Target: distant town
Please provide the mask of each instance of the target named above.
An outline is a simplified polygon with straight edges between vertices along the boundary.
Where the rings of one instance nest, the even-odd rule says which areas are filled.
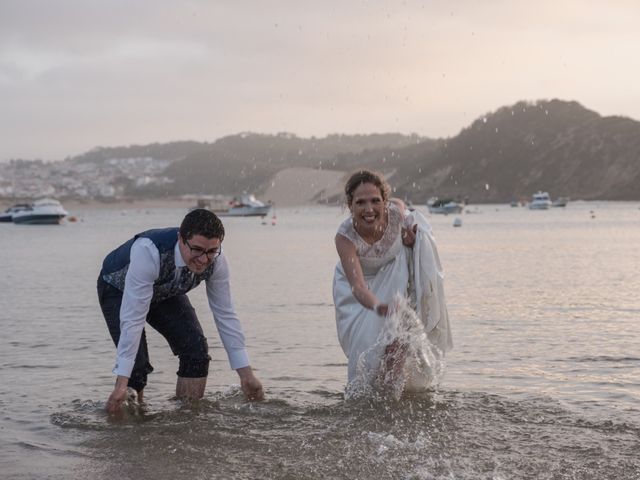
[[[46,197],[83,200],[100,199],[107,201],[122,198],[132,188],[154,185],[160,186],[173,181],[161,174],[172,161],[145,157],[143,158],[113,158],[100,163],[90,162],[79,163],[74,161],[45,162],[38,160],[12,160],[6,163],[0,163],[0,197],[14,199],[32,199]]]

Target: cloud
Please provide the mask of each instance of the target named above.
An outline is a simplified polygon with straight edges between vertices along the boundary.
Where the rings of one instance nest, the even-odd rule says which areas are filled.
[[[135,0],[102,2],[97,0],[24,1],[6,0],[0,3],[0,129],[11,140],[0,142],[0,160],[15,156],[57,158],[99,145],[139,143],[187,138],[209,140],[242,130],[273,132],[288,130],[300,135],[321,135],[332,132],[403,131],[436,137],[455,134],[477,116],[514,101],[557,97],[576,100],[602,113],[640,117],[640,92],[635,80],[640,72],[640,61],[634,50],[639,41],[640,8],[630,1],[573,0],[532,2],[424,1],[268,2]]]

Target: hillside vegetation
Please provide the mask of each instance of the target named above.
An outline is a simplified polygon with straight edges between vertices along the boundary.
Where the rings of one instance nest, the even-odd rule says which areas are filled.
[[[275,179],[293,181],[292,172],[298,172],[301,184],[312,185],[313,170],[327,170],[346,173],[359,168],[374,168],[388,175],[397,195],[420,203],[433,196],[467,198],[472,202],[502,202],[527,197],[537,190],[549,191],[553,197],[566,196],[577,199],[640,200],[640,122],[624,117],[603,117],[573,101],[551,100],[534,102],[522,102],[500,108],[477,119],[456,136],[444,139],[433,139],[403,134],[331,135],[321,138],[303,138],[284,133],[273,135],[246,133],[224,137],[212,143],[180,142],[142,146],[99,148],[71,160],[75,162],[101,162],[112,158],[147,156],[172,161],[162,174],[170,180],[162,184],[131,188],[130,195],[151,197],[186,194],[217,194],[232,195],[245,191],[263,194],[275,185]],[[337,197],[336,189],[324,184],[322,200],[327,201],[327,195]],[[315,198],[311,191],[305,198]]]

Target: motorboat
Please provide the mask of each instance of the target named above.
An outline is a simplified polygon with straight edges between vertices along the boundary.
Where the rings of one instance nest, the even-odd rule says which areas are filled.
[[[2,213],[0,213],[0,222],[12,222],[14,218],[12,218],[14,214],[27,209],[31,208],[31,204],[21,203],[20,204],[16,204],[8,208]]]
[[[218,213],[220,212],[229,210],[230,206],[236,202],[231,198],[233,197],[218,195],[215,196],[211,195],[204,195],[196,198],[196,206],[189,207],[188,212],[197,209],[203,209]]]
[[[464,207],[464,205],[455,201],[451,199],[441,199],[433,198],[428,201],[427,204],[428,209],[431,214],[452,214],[461,213]]]
[[[266,204],[261,201],[256,199],[254,195],[250,194],[244,194],[239,197],[234,198],[227,209],[215,210],[213,211],[219,216],[236,216],[240,217],[255,216],[266,216],[269,212],[272,206],[271,204]]]
[[[546,192],[539,191],[532,195],[532,200],[529,204],[529,209],[534,210],[544,210],[549,209],[552,204],[549,194]]]
[[[552,202],[552,207],[566,207],[569,201],[569,198],[567,197],[558,197],[557,199]]]
[[[57,224],[61,223],[62,219],[69,214],[63,207],[60,202],[54,199],[45,198],[36,201],[26,209],[17,212],[12,215],[12,219],[15,224]]]

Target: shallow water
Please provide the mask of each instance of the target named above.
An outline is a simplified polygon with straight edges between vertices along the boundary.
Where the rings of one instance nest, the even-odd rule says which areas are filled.
[[[640,206],[636,203],[572,203],[565,209],[538,211],[487,205],[462,215],[463,227],[452,228],[453,216],[430,216],[446,274],[446,289],[455,347],[447,356],[444,378],[433,391],[400,399],[342,401],[347,365],[336,339],[330,283],[337,258],[332,238],[345,213],[338,208],[279,209],[276,227],[256,219],[226,219],[225,253],[231,264],[234,299],[246,333],[251,360],[266,388],[267,402],[246,404],[237,390],[237,376],[229,369],[200,287],[190,295],[209,337],[213,359],[205,400],[186,405],[172,399],[177,363],[156,331],[147,330],[154,372],[145,391],[147,403],[141,408],[131,407],[123,419],[109,419],[102,410],[114,380],[110,372],[115,355],[96,301],[95,282],[103,255],[134,233],[143,229],[178,224],[185,212],[173,209],[119,211],[90,209],[71,212],[82,220],[59,227],[0,225],[0,324],[3,328],[0,353],[0,469],[3,478],[221,478],[329,478],[486,479],[537,478],[560,479],[640,479],[640,295]]]

